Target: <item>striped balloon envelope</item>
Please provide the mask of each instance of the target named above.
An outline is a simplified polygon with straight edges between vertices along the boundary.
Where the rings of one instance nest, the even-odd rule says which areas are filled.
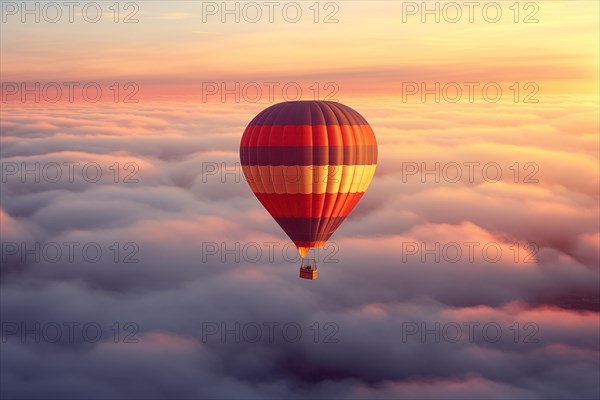
[[[296,245],[300,254],[304,258],[310,248],[321,248],[349,214],[364,194],[374,175],[377,159],[377,145],[375,136],[369,124],[358,112],[340,103],[327,101],[292,101],[273,105],[260,112],[247,126],[241,139],[240,154],[243,173],[253,192],[260,202]]]

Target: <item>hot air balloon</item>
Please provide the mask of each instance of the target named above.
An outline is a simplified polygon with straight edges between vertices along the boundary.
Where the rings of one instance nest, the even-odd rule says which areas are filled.
[[[377,159],[377,145],[375,136],[369,124],[358,112],[340,103],[327,101],[291,101],[272,105],[261,112],[248,124],[241,139],[240,156],[243,173],[253,192],[260,202],[295,244],[303,261],[300,270],[300,278],[316,279],[317,272],[315,260],[305,258],[311,248],[321,248],[349,214],[364,194],[374,175]]]

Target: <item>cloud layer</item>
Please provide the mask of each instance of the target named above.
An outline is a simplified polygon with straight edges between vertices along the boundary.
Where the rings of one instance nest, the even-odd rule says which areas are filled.
[[[374,127],[380,146],[380,161],[372,186],[356,209],[320,254],[320,279],[312,283],[297,279],[298,258],[284,235],[252,195],[238,167],[238,145],[244,127],[265,104],[211,104],[141,103],[137,105],[101,105],[7,106],[2,119],[2,186],[0,211],[2,242],[2,395],[8,398],[171,398],[431,398],[596,398],[599,393],[598,274],[599,270],[597,106],[583,101],[577,104],[551,98],[528,107],[512,104],[432,105],[353,99],[346,103],[361,112]]]

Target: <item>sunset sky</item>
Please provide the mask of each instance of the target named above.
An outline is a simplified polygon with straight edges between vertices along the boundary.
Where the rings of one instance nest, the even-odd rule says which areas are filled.
[[[25,2],[32,10],[39,6],[40,22],[31,14],[22,15],[22,2],[2,2],[1,49],[1,157],[0,232],[2,236],[0,392],[3,398],[392,398],[590,399],[600,396],[600,344],[599,7],[598,1],[554,1],[480,2],[470,17],[465,2],[427,2],[434,14],[422,14],[422,2],[381,1],[279,2],[269,23],[268,8],[258,1],[262,17],[254,24],[254,7],[239,1],[240,22],[222,12],[222,2],[170,1],[119,2],[120,14],[114,15],[114,1],[99,2],[103,15],[95,24],[93,8],[83,18],[80,5],[69,22],[69,10],[58,1],[63,16],[54,24],[55,13],[42,2]],[[326,99],[347,104],[369,120],[379,144],[378,168],[366,195],[319,255],[319,279],[313,282],[298,280],[298,259],[287,237],[251,193],[239,167],[239,145],[244,128],[257,113],[276,102],[297,98],[303,100]],[[295,342],[279,332],[269,342],[266,328],[257,342],[231,334],[221,341],[222,326],[233,330],[236,325],[295,324],[302,328],[302,338]],[[92,341],[80,329],[88,323],[101,327],[102,337]],[[91,103],[82,90],[92,84],[101,88],[102,97]],[[80,249],[92,243],[103,255],[93,262]],[[61,338],[50,340],[52,323],[60,325]],[[71,261],[64,243],[78,243]],[[77,323],[73,338],[64,323]],[[454,341],[455,325],[462,326],[462,335]],[[477,324],[472,338],[465,326]],[[502,337],[490,340],[498,326]],[[56,260],[54,242],[63,252]],[[63,174],[54,180],[56,164]],[[480,327],[494,325],[486,335]]]

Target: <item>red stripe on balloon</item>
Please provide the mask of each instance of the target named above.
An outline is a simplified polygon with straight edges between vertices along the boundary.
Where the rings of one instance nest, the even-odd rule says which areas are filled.
[[[327,218],[333,216],[347,216],[361,199],[365,192],[358,193],[343,193],[339,194],[335,193],[313,194],[276,194],[254,193],[261,203],[273,217],[321,218],[319,217]],[[340,200],[337,208],[340,213],[334,213],[334,206],[338,198]]]
[[[332,146],[365,145],[376,145],[376,140],[372,128],[368,125],[302,125],[298,126],[294,125],[251,125],[246,128],[242,138],[241,147],[252,146],[324,146],[328,145]]]

